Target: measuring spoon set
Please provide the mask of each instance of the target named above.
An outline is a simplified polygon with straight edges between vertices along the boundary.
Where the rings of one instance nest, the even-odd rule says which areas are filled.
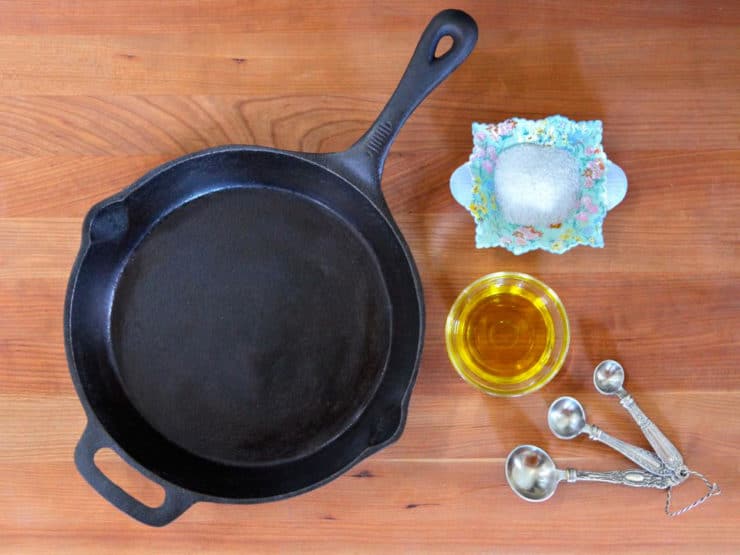
[[[524,500],[532,502],[541,502],[551,498],[560,481],[573,482],[584,481],[599,482],[638,487],[662,489],[667,491],[665,511],[669,516],[677,516],[694,508],[720,492],[718,485],[711,482],[701,474],[689,469],[684,463],[682,455],[653,422],[647,417],[624,387],[625,372],[622,366],[614,360],[605,360],[595,368],[593,380],[596,389],[602,394],[617,397],[621,405],[636,422],[655,452],[648,451],[613,437],[587,421],[584,407],[573,397],[561,397],[553,402],[548,411],[548,424],[555,437],[569,440],[583,434],[612,448],[639,466],[641,468],[620,471],[594,472],[571,469],[558,469],[550,456],[541,448],[531,445],[521,445],[512,450],[505,462],[506,478],[513,491]],[[689,505],[677,511],[671,511],[671,488],[684,482],[692,475],[701,479],[707,487],[707,493]]]

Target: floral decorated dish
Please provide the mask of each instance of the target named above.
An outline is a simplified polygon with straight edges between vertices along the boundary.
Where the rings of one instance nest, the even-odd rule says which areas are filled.
[[[497,124],[473,124],[473,149],[469,163],[457,169],[450,180],[453,196],[470,211],[476,221],[476,244],[478,248],[503,247],[518,255],[539,248],[555,253],[562,253],[577,245],[603,247],[602,225],[607,212],[625,197],[627,186],[626,176],[620,168],[608,161],[602,146],[602,123],[598,121],[573,121],[561,116],[551,116],[541,120],[512,118]],[[549,179],[547,173],[551,174],[551,190],[539,183]],[[575,188],[568,192],[568,174]],[[525,167],[511,167],[513,163]],[[508,176],[509,186],[503,178]],[[512,200],[512,193],[519,196]]]

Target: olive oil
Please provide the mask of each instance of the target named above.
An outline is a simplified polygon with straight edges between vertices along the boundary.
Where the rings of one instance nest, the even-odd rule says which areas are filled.
[[[459,317],[456,328],[451,335],[451,346],[465,363],[469,370],[488,382],[522,382],[540,371],[551,355],[554,331],[553,321],[541,300],[521,288],[509,287],[503,290],[491,289],[478,292],[477,298],[470,298]]]
[[[475,280],[458,295],[449,312],[445,327],[446,349],[451,362],[458,374],[471,385],[488,394],[509,397],[527,394],[542,387],[552,379],[563,366],[570,343],[570,328],[564,306],[555,292],[544,283],[526,274],[514,272],[496,272]]]

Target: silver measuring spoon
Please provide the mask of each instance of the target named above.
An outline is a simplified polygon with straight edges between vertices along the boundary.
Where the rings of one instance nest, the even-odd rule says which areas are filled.
[[[508,456],[505,464],[506,478],[511,488],[519,497],[532,502],[540,502],[548,500],[555,492],[560,481],[572,482],[584,481],[608,483],[636,487],[646,487],[660,489],[665,489],[669,487],[668,479],[662,476],[658,476],[643,470],[633,470],[602,472],[591,472],[572,469],[563,470],[557,468],[551,457],[541,448],[531,445],[519,445]]]
[[[646,450],[618,439],[608,434],[596,426],[587,422],[585,410],[581,404],[574,397],[564,396],[554,401],[548,411],[548,425],[555,436],[561,439],[573,439],[580,434],[587,434],[592,440],[600,442],[610,447],[651,473],[666,476],[672,476],[673,474],[656,455]]]
[[[647,416],[639,407],[632,396],[623,387],[625,373],[623,367],[615,360],[604,360],[595,367],[593,381],[597,390],[604,395],[616,395],[619,399],[621,404],[633,418],[640,428],[657,455],[673,473],[683,478],[688,477],[688,470],[679,451]]]

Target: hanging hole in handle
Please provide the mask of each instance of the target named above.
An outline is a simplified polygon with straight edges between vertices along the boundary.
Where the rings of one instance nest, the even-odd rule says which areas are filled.
[[[165,500],[165,490],[158,484],[148,479],[124,461],[110,448],[102,448],[94,455],[94,464],[113,482],[143,504],[153,509],[162,506]]]
[[[434,54],[434,59],[438,59],[444,56],[452,47],[454,43],[454,38],[450,35],[444,35],[438,42]]]

